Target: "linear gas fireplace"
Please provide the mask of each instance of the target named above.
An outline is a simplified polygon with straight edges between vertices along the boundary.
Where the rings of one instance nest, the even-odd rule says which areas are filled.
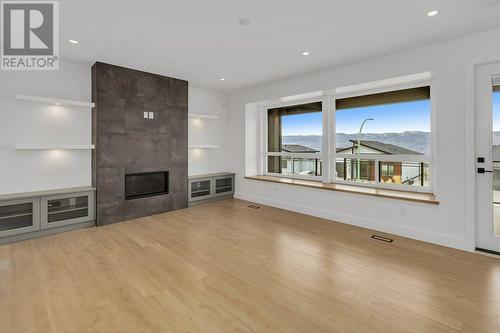
[[[125,174],[125,199],[128,200],[145,197],[160,195],[169,193],[169,171],[160,171],[158,172],[135,173]]]

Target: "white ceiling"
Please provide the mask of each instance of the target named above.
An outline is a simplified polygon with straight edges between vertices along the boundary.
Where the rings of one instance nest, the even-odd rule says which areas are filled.
[[[145,1],[115,0],[61,0],[60,5],[60,23],[61,55],[63,60],[93,62],[97,60],[188,80],[194,84],[221,91],[229,91],[369,58],[464,35],[500,27],[500,0],[149,0]],[[432,9],[440,9],[440,15],[430,18],[425,14]],[[248,18],[251,26],[243,26],[238,23],[239,18]],[[69,45],[67,39],[77,39],[81,44]],[[312,53],[306,57],[300,55],[304,49]],[[227,78],[222,83],[220,77]]]

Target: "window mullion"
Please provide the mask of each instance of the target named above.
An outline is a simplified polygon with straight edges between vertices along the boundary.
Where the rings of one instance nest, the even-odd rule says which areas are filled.
[[[328,130],[327,136],[329,144],[328,147],[329,148],[328,155],[328,169],[329,175],[328,182],[334,182],[336,175],[336,140],[335,113],[336,109],[335,100],[335,96],[331,92],[328,96],[328,118],[329,120],[327,126],[327,132]]]
[[[377,185],[381,183],[380,180],[380,160],[379,158],[375,158],[374,162],[375,174],[375,182]]]

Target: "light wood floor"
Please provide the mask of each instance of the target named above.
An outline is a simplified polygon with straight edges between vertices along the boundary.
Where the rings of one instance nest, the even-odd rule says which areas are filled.
[[[396,237],[394,243],[388,244],[370,239],[370,231],[268,207],[249,209],[247,201],[229,200],[105,227],[85,229],[23,242],[0,246],[0,332],[218,332],[497,332],[500,312],[500,260]]]

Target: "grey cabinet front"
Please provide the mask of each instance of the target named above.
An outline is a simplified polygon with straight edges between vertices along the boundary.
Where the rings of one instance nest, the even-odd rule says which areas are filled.
[[[51,196],[42,197],[41,202],[41,225],[42,229],[45,229],[94,220],[95,218],[94,195],[94,191],[90,192],[84,192]]]
[[[214,197],[233,195],[234,191],[234,180],[233,176],[221,176],[223,177],[218,177],[214,178]]]
[[[0,237],[10,236],[12,235],[35,231],[40,229],[40,198],[30,198],[28,199],[22,199],[0,202]]]
[[[207,178],[201,179],[194,179],[189,181],[189,201],[197,201],[206,199],[211,198],[213,194],[212,189],[212,178]]]

